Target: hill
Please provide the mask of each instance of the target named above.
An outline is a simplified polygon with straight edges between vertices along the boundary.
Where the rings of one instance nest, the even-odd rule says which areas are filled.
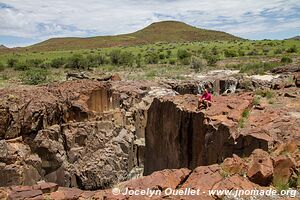
[[[42,51],[65,50],[73,50],[80,49],[99,48],[119,46],[129,46],[143,44],[149,44],[159,42],[182,42],[203,41],[226,40],[236,40],[241,38],[239,38],[224,32],[210,30],[200,29],[186,24],[181,22],[173,21],[166,21],[154,23],[143,29],[133,33],[113,36],[101,36],[85,38],[67,37],[69,38],[53,38],[37,44],[25,48],[32,51]]]
[[[290,39],[296,40],[300,40],[300,36],[296,36],[291,38]]]
[[[3,49],[7,49],[9,48],[3,45],[0,45],[0,49],[2,50]]]

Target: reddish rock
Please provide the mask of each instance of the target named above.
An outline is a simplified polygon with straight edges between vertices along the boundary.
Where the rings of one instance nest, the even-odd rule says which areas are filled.
[[[273,159],[274,165],[274,171],[273,184],[280,183],[288,183],[289,180],[296,166],[296,163],[294,159],[289,156],[281,155]]]
[[[75,200],[79,199],[79,198],[83,192],[82,190],[74,188],[58,188],[60,189],[55,192],[51,193],[50,196],[52,199],[59,200]]]
[[[270,185],[271,181],[272,181],[274,169],[273,168],[273,164],[271,159],[268,153],[260,149],[256,149],[252,154],[250,157],[250,162],[249,167],[247,173],[247,175],[251,181],[258,184],[262,186],[266,186]]]
[[[224,171],[230,175],[235,174],[239,174],[244,173],[246,169],[246,165],[244,161],[239,157],[237,155],[233,155],[233,157],[231,158],[226,158],[222,164],[222,170]]]
[[[11,192],[16,192],[29,191],[33,189],[32,186],[12,186],[9,188],[13,191]],[[37,190],[41,188],[35,188]]]
[[[119,185],[120,188],[128,188],[141,189],[145,189],[149,188],[152,189],[161,189],[163,190],[167,188],[171,188],[175,189],[180,183],[188,177],[190,173],[190,169],[173,169],[175,170],[166,169],[166,170],[155,172],[148,176],[143,177],[136,179],[131,180],[120,184]]]
[[[30,190],[26,191],[14,192],[13,191],[9,194],[8,199],[14,200],[17,199],[22,200],[28,198],[33,198],[39,196],[40,196],[44,193],[40,190]]]
[[[113,74],[111,77],[111,81],[121,81],[121,79],[119,75],[117,74]]]
[[[216,183],[220,182],[223,178],[220,173],[221,167],[217,165],[213,165],[209,166],[202,166],[198,167],[191,173],[189,177],[184,183],[182,186],[182,188],[188,188],[199,189],[206,192],[212,188]]]
[[[42,190],[43,193],[49,193],[57,191],[59,186],[55,183],[52,183],[47,182],[43,183],[33,186],[34,189],[38,189]]]

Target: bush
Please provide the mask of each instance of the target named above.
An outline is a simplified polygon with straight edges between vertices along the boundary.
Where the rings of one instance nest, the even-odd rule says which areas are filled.
[[[191,59],[190,66],[191,64],[191,68],[197,71],[199,71],[203,70],[203,69],[205,66],[205,64],[203,60],[197,57],[193,56]]]
[[[288,49],[287,50],[288,53],[296,53],[297,51],[296,45],[294,45]]]
[[[162,60],[166,58],[165,54],[164,53],[160,53],[159,55],[159,59]]]
[[[191,57],[191,55],[187,50],[183,49],[178,49],[177,53],[177,57],[181,60],[183,60],[187,59]]]
[[[3,71],[5,68],[4,64],[1,62],[0,63],[0,71]]]
[[[238,52],[239,56],[245,56],[245,51],[241,50],[240,48]]]
[[[17,59],[13,58],[9,58],[7,61],[7,66],[10,68],[14,68],[19,61]]]
[[[22,77],[22,81],[26,84],[33,85],[35,85],[47,82],[47,78],[49,74],[47,70],[47,69],[36,68],[32,68],[30,69],[25,71]]]
[[[89,67],[97,67],[106,63],[106,60],[104,55],[100,54],[98,55],[88,55],[86,59],[87,65]]]
[[[119,63],[120,64],[125,66],[129,66],[132,67],[134,62],[135,57],[134,56],[131,52],[124,51],[126,52],[122,52],[121,55],[121,57]]]
[[[266,63],[260,62],[258,63],[253,63],[237,65],[236,68],[237,69],[239,68],[241,73],[246,73],[250,75],[259,74],[263,74],[268,71],[280,65],[280,63]]]
[[[29,69],[28,63],[27,63],[23,61],[21,62],[17,62],[16,65],[15,63],[13,68],[16,70],[20,71],[24,71]]]
[[[56,68],[63,67],[65,65],[66,61],[64,58],[55,58],[51,60],[50,65],[52,68]]]
[[[216,55],[212,55],[206,54],[208,55],[204,55],[204,57],[207,61],[207,64],[211,66],[215,65],[219,59],[220,58]]]
[[[69,58],[68,58],[66,66],[69,68],[76,69],[85,69],[87,66],[88,68],[87,64],[87,60],[80,54],[74,54],[74,55]]]
[[[292,63],[293,61],[291,58],[287,57],[282,57],[281,62],[282,63]]]
[[[158,54],[154,52],[149,52],[151,53],[147,54],[145,60],[147,64],[157,64],[159,60],[159,58]]]
[[[275,50],[274,53],[275,54],[282,54],[283,50],[279,48]]]
[[[263,90],[259,89],[255,91],[255,94],[258,95],[262,97],[267,97],[265,98],[270,99],[274,97],[275,95],[273,91],[269,90]]]
[[[224,52],[225,57],[237,57],[238,55],[236,51],[234,50],[230,50],[226,49]]]
[[[170,66],[171,65],[175,65],[176,63],[176,59],[174,58],[170,58],[169,61]]]
[[[139,53],[136,57],[136,63],[138,68],[142,67],[142,55]]]
[[[109,55],[111,62],[113,65],[119,65],[121,60],[121,50],[117,49],[113,50],[112,50]]]
[[[26,60],[26,62],[25,62],[28,67],[36,68],[41,66],[40,65],[43,63],[43,60],[39,59],[28,59],[30,60]]]

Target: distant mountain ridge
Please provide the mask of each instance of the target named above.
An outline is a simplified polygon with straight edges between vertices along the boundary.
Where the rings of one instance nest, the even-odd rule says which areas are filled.
[[[289,39],[300,40],[300,36],[296,36]]]
[[[99,48],[121,46],[130,46],[144,44],[149,44],[159,42],[181,42],[204,41],[209,41],[218,40],[222,41],[231,40],[237,40],[242,39],[227,33],[218,31],[202,29],[191,26],[182,22],[174,21],[165,21],[161,22],[157,22],[150,25],[143,29],[133,33],[113,36],[101,36],[85,38],[68,37],[64,38],[53,38],[37,44],[25,48],[30,51],[42,51],[65,50],[88,49],[95,48]]]

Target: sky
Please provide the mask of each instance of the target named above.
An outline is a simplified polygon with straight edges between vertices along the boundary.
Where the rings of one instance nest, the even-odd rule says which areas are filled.
[[[201,28],[224,31],[246,39],[286,39],[300,34],[300,0],[44,0],[0,0],[0,43],[9,47],[24,46],[30,45],[54,37],[86,37],[104,35],[113,35],[133,32],[142,28],[154,22],[168,20],[172,20],[181,21],[194,26]]]

